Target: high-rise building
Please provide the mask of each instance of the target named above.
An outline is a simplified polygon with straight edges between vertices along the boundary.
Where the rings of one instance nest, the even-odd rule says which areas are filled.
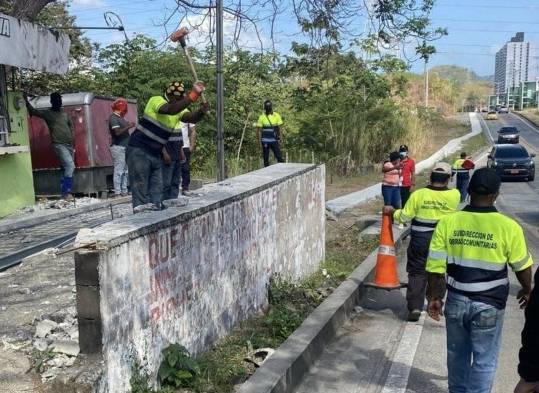
[[[495,94],[499,95],[505,93],[512,88],[519,87],[521,82],[535,81],[539,74],[537,54],[537,48],[530,42],[524,42],[524,32],[519,32],[496,53],[495,62]]]

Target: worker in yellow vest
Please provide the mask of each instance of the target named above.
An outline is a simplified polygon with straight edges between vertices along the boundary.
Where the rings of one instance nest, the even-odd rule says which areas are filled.
[[[413,322],[419,320],[425,301],[425,293],[427,282],[427,274],[425,269],[431,238],[438,221],[443,217],[454,212],[458,207],[460,195],[457,190],[447,188],[451,174],[451,168],[449,164],[444,162],[439,162],[433,168],[430,175],[430,184],[426,187],[413,192],[403,209],[394,210],[389,206],[384,207],[385,214],[392,214],[395,221],[403,224],[411,222],[411,237],[407,252],[407,263],[406,268],[408,275],[408,282],[406,296],[408,311],[408,321]]]
[[[284,162],[280,148],[280,143],[282,135],[282,128],[283,122],[279,113],[273,111],[271,100],[264,101],[264,114],[260,115],[257,124],[258,137],[261,142],[263,154],[264,165],[265,167],[269,166],[269,154],[270,150],[273,151],[275,158],[279,163]]]
[[[131,136],[126,152],[126,159],[128,166],[133,208],[135,212],[147,210],[160,210],[162,206],[163,181],[162,176],[162,166],[171,164],[171,152],[167,151],[167,145],[177,126],[180,121],[196,123],[203,119],[204,115],[210,108],[204,103],[198,111],[190,112],[187,108],[198,100],[205,87],[202,82],[195,83],[191,91],[186,96],[183,82],[175,81],[169,84],[164,95],[151,97],[146,105],[143,116],[139,121],[135,130]],[[177,149],[182,148],[181,143]]]
[[[522,309],[526,307],[531,291],[533,261],[528,251],[522,227],[514,220],[498,212],[494,205],[499,192],[501,181],[494,169],[482,168],[475,171],[469,183],[470,204],[463,209],[439,220],[432,238],[426,268],[428,275],[427,298],[429,302],[427,310],[430,317],[438,321],[443,314],[446,321],[448,381],[450,393],[469,392],[486,393],[491,391],[500,346],[505,307],[509,292],[508,266],[514,271],[522,287],[517,296]],[[447,296],[445,308],[442,312],[446,288]]]
[[[460,199],[460,203],[466,201],[468,184],[470,177],[470,170],[474,169],[475,165],[471,159],[467,155],[465,151],[460,154],[460,158],[455,161],[452,167],[452,179],[456,174],[456,187],[459,191],[461,196]]]

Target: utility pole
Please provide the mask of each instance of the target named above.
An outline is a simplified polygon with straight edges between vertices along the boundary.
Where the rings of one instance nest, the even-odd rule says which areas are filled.
[[[216,134],[217,144],[217,180],[221,181],[225,179],[225,163],[224,140],[224,126],[223,122],[224,118],[224,94],[223,71],[223,54],[224,50],[223,27],[223,0],[216,0],[216,71],[217,75],[216,86],[216,124],[217,130]]]
[[[428,108],[429,104],[429,77],[427,65],[428,63],[426,59],[425,61],[425,107]]]

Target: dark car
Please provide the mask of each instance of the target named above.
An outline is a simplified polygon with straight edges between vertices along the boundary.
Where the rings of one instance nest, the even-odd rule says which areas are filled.
[[[526,149],[521,145],[517,144],[500,144],[494,146],[488,156],[487,167],[494,168],[499,176],[503,179],[515,178],[529,181],[533,181],[535,176],[535,167],[534,160],[535,154],[530,155]]]
[[[498,136],[497,143],[501,144],[504,143],[519,143],[519,132],[517,128],[515,127],[502,127],[498,132]]]

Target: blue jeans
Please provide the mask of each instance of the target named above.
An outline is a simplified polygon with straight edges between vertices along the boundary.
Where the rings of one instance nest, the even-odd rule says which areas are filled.
[[[466,200],[467,194],[467,190],[470,178],[468,174],[463,175],[459,176],[457,173],[456,187],[459,191],[461,196],[460,201],[460,202],[464,202]]]
[[[110,149],[114,167],[113,181],[114,185],[114,191],[116,195],[125,194],[128,192],[127,185],[128,187],[128,168],[126,162],[125,154],[126,148],[123,146],[115,145],[111,145]]]
[[[75,168],[74,157],[73,159],[74,151],[73,147],[65,144],[57,143],[53,143],[52,146],[59,161],[60,161],[61,171],[62,173],[60,183],[62,196],[66,196],[67,194],[71,193],[72,189],[72,180]]]
[[[444,312],[446,320],[447,340],[447,357],[449,393],[490,393],[495,374],[500,346],[504,315],[504,311],[487,304],[473,301],[465,296],[449,291]]]
[[[162,200],[174,199],[178,198],[181,178],[181,164],[179,159],[173,160],[170,165],[163,164],[162,167],[163,187],[163,191]]]
[[[138,147],[127,146],[126,151],[126,159],[129,170],[129,183],[131,188],[133,208],[148,203],[152,203],[159,207],[161,206],[161,200],[163,188],[162,171],[162,161],[161,157],[152,155]]]
[[[390,186],[382,185],[382,194],[384,201],[384,205],[388,206],[392,206],[396,209],[397,209],[401,208],[401,204],[400,187],[396,186]]]

